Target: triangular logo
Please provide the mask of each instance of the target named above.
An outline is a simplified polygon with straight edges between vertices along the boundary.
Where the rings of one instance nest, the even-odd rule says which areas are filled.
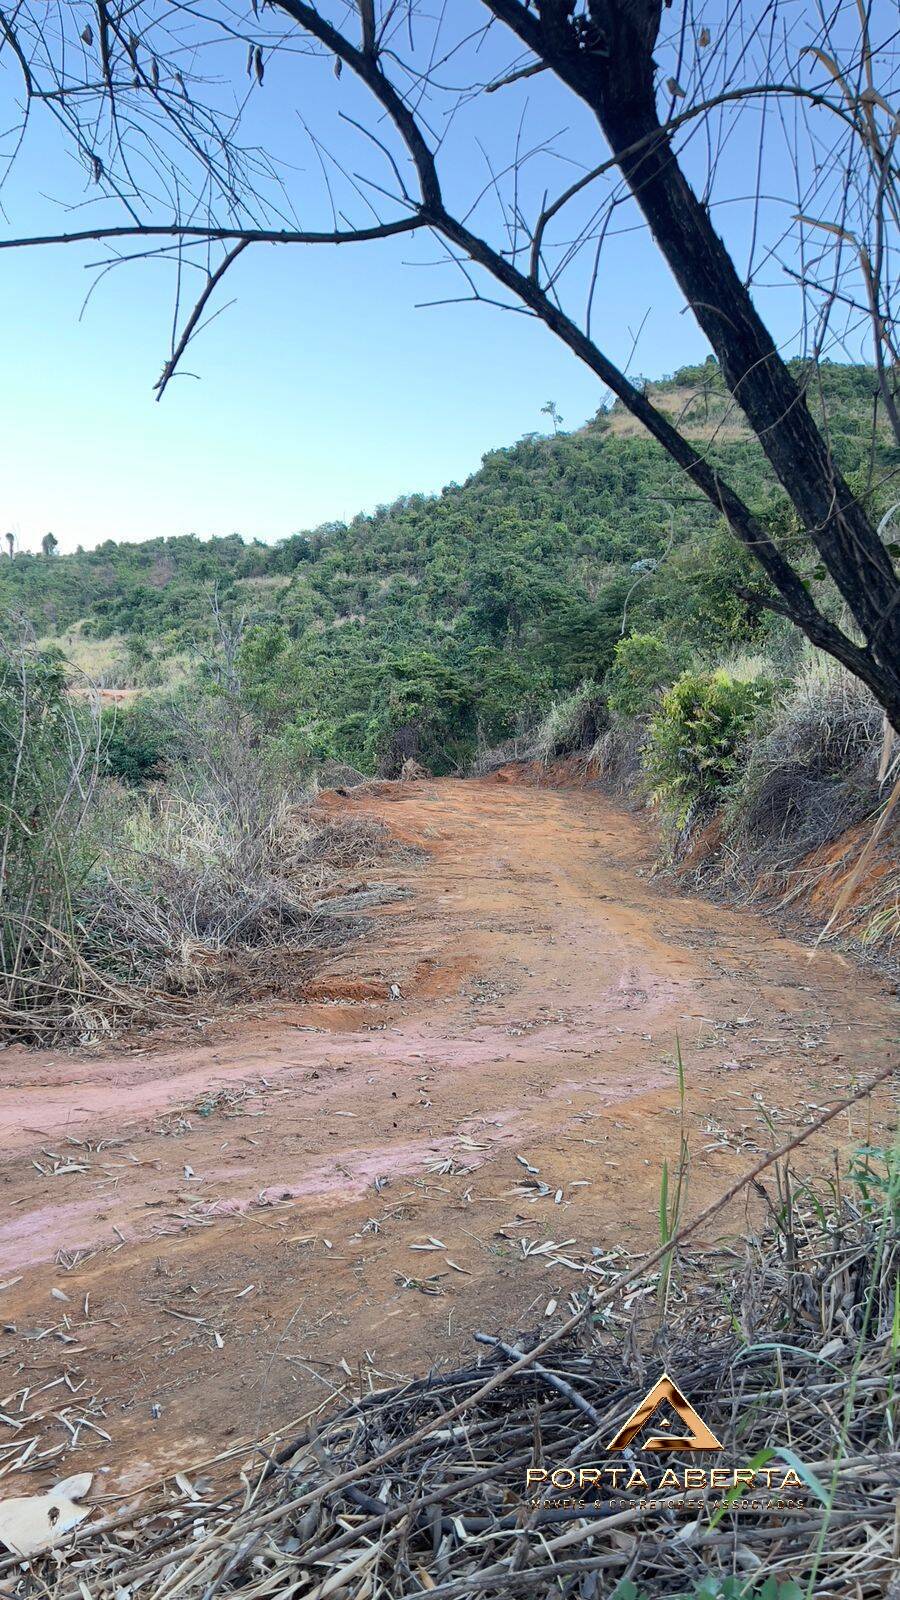
[[[686,1435],[662,1434],[653,1435],[641,1445],[641,1449],[662,1453],[679,1450],[719,1450],[724,1448],[668,1374],[664,1373],[617,1432],[608,1445],[609,1450],[622,1449],[629,1445],[655,1412],[666,1403],[675,1411],[689,1431]]]

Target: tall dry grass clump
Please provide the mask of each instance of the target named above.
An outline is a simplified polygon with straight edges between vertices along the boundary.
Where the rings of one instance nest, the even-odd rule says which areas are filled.
[[[647,719],[642,717],[625,717],[613,713],[608,729],[600,735],[589,754],[589,760],[598,780],[608,789],[619,796],[625,796],[638,805],[643,804],[647,795],[647,786],[644,772],[643,759],[647,741]]]
[[[605,694],[597,683],[587,680],[571,693],[553,704],[540,723],[534,735],[534,756],[544,763],[570,755],[586,755],[609,724],[609,711]]]
[[[199,695],[172,710],[171,750],[164,781],[129,789],[108,776],[105,731],[95,701],[69,695],[60,666],[21,640],[3,645],[0,662],[0,1042],[94,1039],[134,1022],[182,1016],[198,996],[227,991],[234,999],[296,990],[324,952],[341,944],[357,930],[351,917],[330,912],[328,903],[342,872],[375,861],[382,843],[373,824],[313,816],[297,778],[274,760],[251,719],[227,696]]]
[[[874,811],[881,791],[880,768],[884,746],[884,713],[861,681],[819,656],[806,662],[781,702],[768,732],[748,749],[746,764],[730,815],[751,859],[763,853],[772,866],[790,866],[813,849],[830,842]]]
[[[0,1038],[30,1036],[33,1027],[53,1033],[64,1017],[79,1012],[103,986],[82,953],[79,897],[95,856],[102,754],[99,715],[95,704],[85,699],[76,704],[67,697],[61,663],[34,650],[24,634],[0,640]]]
[[[724,800],[715,852],[694,862],[696,872],[738,889],[743,896],[811,917],[830,935],[846,935],[888,953],[900,935],[900,872],[896,801],[890,802],[898,776],[900,753],[877,702],[858,680],[826,658],[809,655],[776,703],[766,728],[745,744],[740,769]]]

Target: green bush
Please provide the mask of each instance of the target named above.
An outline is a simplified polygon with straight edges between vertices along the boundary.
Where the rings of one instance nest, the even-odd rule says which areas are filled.
[[[380,775],[391,778],[400,776],[405,759],[414,759],[439,776],[467,767],[475,748],[475,696],[472,682],[430,650],[410,649],[397,654],[375,691],[374,702],[367,729],[369,759]]]
[[[710,1573],[702,1579],[697,1587],[681,1596],[681,1600],[805,1600],[806,1591],[792,1579],[782,1580],[771,1574],[749,1588],[746,1578]],[[621,1580],[612,1592],[609,1600],[652,1600],[651,1592],[639,1587],[631,1580]]]
[[[40,653],[0,641],[0,838],[3,870],[0,879],[4,900],[15,887],[20,867],[27,877],[46,857],[46,840],[42,837],[41,824],[52,811],[57,794],[65,788],[64,759],[67,732],[64,670],[58,652]]]
[[[637,632],[629,635],[616,644],[614,660],[604,682],[610,709],[625,718],[649,713],[657,703],[660,691],[673,682],[688,665],[689,651],[685,646],[664,641],[658,634]]]
[[[741,680],[721,669],[713,672],[686,671],[663,697],[660,707],[650,724],[643,765],[651,783],[654,801],[682,827],[694,807],[719,796],[731,781],[738,766],[741,745],[772,702],[773,685],[767,678]]]
[[[172,742],[171,708],[155,702],[139,699],[129,706],[119,706],[103,712],[105,768],[108,773],[133,786],[161,776]]]
[[[635,626],[662,632],[665,637],[687,640],[695,649],[714,655],[748,642],[767,640],[775,624],[774,616],[747,595],[765,593],[765,584],[756,561],[723,524],[709,528],[700,523],[661,563],[651,582],[636,589],[628,613]],[[767,528],[780,526],[777,515],[765,509],[762,514]]]
[[[537,665],[520,663],[511,653],[488,646],[476,646],[463,656],[465,672],[476,697],[477,732],[482,745],[495,745],[511,737],[522,736],[533,727],[550,699],[552,686],[549,672]]]

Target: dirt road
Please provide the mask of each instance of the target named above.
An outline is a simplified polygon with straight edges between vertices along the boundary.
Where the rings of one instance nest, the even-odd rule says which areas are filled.
[[[661,1161],[677,1157],[676,1036],[684,1053],[691,1160],[687,1212],[698,1209],[772,1143],[799,1127],[897,1048],[895,1001],[886,987],[834,954],[810,955],[759,919],[678,896],[651,876],[651,854],[640,824],[595,793],[530,787],[501,779],[384,786],[322,803],[377,815],[425,856],[374,875],[408,894],[373,913],[371,934],[317,980],[316,997],[217,1024],[192,1044],[88,1055],[5,1051],[0,1096],[0,1473],[5,1491],[26,1466],[34,1483],[93,1468],[110,1489],[126,1489],[284,1425],[347,1392],[472,1354],[471,1331],[548,1327],[609,1251],[655,1244]],[[804,1161],[827,1169],[836,1144],[884,1140],[892,1108],[886,1091],[873,1106],[822,1134]],[[725,1223],[736,1233],[748,1220],[743,1208]]]

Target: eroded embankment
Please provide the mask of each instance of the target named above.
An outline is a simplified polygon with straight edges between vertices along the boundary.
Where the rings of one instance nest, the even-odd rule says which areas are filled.
[[[648,835],[655,834],[658,859],[676,884],[728,899],[733,905],[761,910],[782,928],[816,940],[826,928],[831,942],[896,979],[900,970],[900,798],[887,784],[879,809],[833,836],[826,830],[822,842],[804,849],[791,832],[800,826],[789,811],[776,809],[764,819],[764,826],[744,839],[741,848],[722,808],[688,829],[681,838],[667,841],[647,812]],[[546,762],[525,760],[500,767],[492,775],[493,781],[607,793],[615,805],[626,788],[629,794],[640,793],[640,772],[631,772],[627,786],[614,782],[601,763],[587,752]]]

